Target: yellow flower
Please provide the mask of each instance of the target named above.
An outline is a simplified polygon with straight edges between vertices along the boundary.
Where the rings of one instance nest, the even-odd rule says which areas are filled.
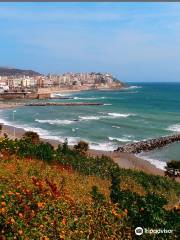
[[[14,224],[15,222],[16,221],[12,218],[10,218],[9,222],[10,224]]]

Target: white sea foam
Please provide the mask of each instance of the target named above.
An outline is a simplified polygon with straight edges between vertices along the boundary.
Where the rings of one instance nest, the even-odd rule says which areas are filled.
[[[103,142],[105,143],[90,143],[89,146],[90,149],[98,150],[107,151],[113,151],[118,148],[116,147],[118,146],[112,145],[114,144],[107,142]]]
[[[112,126],[112,128],[115,128],[120,129],[122,127],[118,126]]]
[[[75,121],[69,120],[61,120],[57,119],[53,120],[45,120],[35,119],[36,122],[43,123],[47,123],[53,125],[65,125],[73,123]]]
[[[124,118],[135,115],[130,113],[125,114],[119,113],[108,113],[108,115],[113,117],[114,118],[120,118],[118,117],[123,118]]]
[[[130,142],[131,140],[127,138],[119,138],[113,137],[109,137],[107,138],[111,141],[125,142]]]
[[[66,93],[61,94],[63,93],[52,93],[51,96],[52,98],[56,98],[57,96],[62,97],[70,96],[70,94],[68,93],[64,94]]]
[[[117,113],[109,113],[101,112],[102,115],[97,116],[99,115],[85,116],[79,116],[79,119],[84,120],[93,120],[106,119],[121,118],[126,118],[130,116],[134,116],[134,114],[128,113],[129,114]]]
[[[78,117],[82,120],[99,120],[100,119],[100,115],[99,117],[97,116],[80,116]]]
[[[72,99],[79,100],[93,100],[104,99],[107,97],[75,97]]]
[[[109,104],[107,103],[106,105],[106,103],[102,105],[107,106],[111,106],[113,104]]]
[[[138,86],[134,85],[135,86],[131,86],[126,89],[138,89],[142,88],[142,86]]]
[[[151,158],[142,154],[136,154],[136,156],[148,161],[149,162],[156,167],[162,170],[165,170],[166,162],[154,159]]]
[[[165,130],[176,132],[180,132],[180,124],[175,124],[170,126]]]

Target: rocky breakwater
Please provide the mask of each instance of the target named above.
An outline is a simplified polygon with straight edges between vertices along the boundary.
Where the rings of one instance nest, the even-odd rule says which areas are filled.
[[[176,134],[178,135],[174,135],[162,137],[154,139],[144,140],[146,141],[140,141],[135,143],[127,144],[123,146],[118,147],[115,151],[129,153],[139,153],[145,151],[149,151],[151,150],[160,148],[165,146],[171,143],[180,141],[180,134]]]
[[[99,103],[85,102],[38,102],[36,103],[29,103],[24,105],[27,106],[93,106],[104,105],[103,103]]]

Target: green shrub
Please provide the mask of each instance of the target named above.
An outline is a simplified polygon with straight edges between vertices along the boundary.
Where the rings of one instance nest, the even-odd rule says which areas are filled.
[[[113,175],[111,182],[111,191],[110,195],[112,202],[118,204],[119,209],[127,209],[127,224],[133,229],[139,226],[143,228],[152,229],[171,229],[175,231],[173,232],[173,236],[168,234],[163,234],[161,238],[158,234],[158,237],[154,236],[152,239],[178,239],[178,232],[174,230],[174,227],[178,227],[174,225],[179,221],[179,216],[172,211],[168,211],[163,207],[167,204],[167,200],[153,193],[147,195],[142,197],[135,193],[128,190],[124,191],[120,189],[120,180],[118,175]],[[141,239],[147,239],[145,237]]]
[[[171,168],[178,169],[180,170],[180,161],[176,161],[172,160],[173,161],[167,162],[167,168]]]
[[[23,139],[31,142],[35,144],[39,143],[40,142],[40,138],[38,134],[36,132],[30,131],[28,131],[24,133],[23,138]]]
[[[87,152],[89,148],[89,147],[88,143],[84,141],[80,141],[77,145],[74,145],[74,150],[83,155],[85,155]]]

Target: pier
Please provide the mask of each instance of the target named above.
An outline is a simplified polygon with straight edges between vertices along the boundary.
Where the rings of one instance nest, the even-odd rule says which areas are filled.
[[[168,136],[156,138],[155,139],[151,139],[143,141],[140,141],[135,143],[127,144],[123,146],[118,147],[115,151],[120,152],[130,153],[134,153],[134,154],[146,151],[148,151],[160,148],[172,143],[180,141],[180,134],[178,134],[174,135]]]

